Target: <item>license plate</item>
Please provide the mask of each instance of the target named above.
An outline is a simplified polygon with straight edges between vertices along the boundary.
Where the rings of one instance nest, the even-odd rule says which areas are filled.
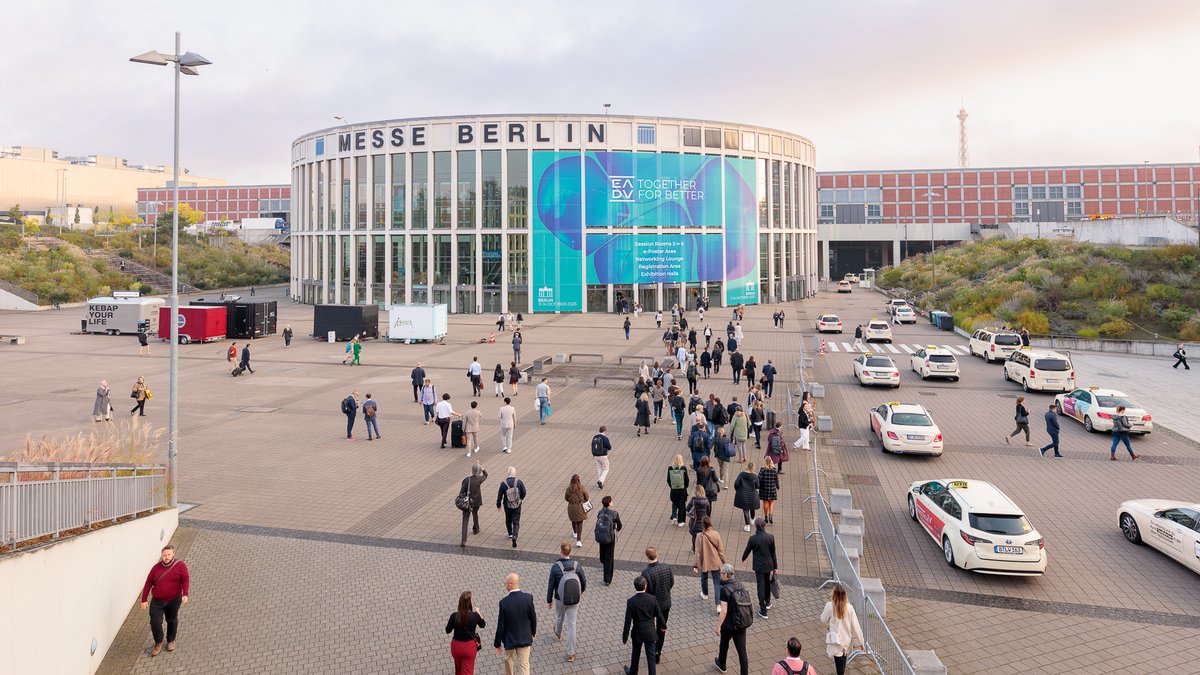
[[[906,435],[907,439],[913,441],[923,441],[926,437],[922,435]]]
[[[1012,546],[994,546],[994,552],[1001,554],[1024,554],[1026,550],[1022,547]]]
[[[1045,381],[1049,384],[1062,384],[1063,381],[1060,379],[1048,379]]]

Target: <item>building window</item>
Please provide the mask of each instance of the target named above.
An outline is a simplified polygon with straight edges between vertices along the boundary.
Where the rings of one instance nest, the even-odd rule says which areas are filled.
[[[372,157],[373,172],[372,176],[373,194],[372,200],[373,224],[374,229],[384,229],[386,225],[386,161],[384,155],[377,155]]]
[[[457,220],[457,227],[461,229],[475,229],[476,201],[476,177],[475,150],[458,151],[457,196],[458,207]]]
[[[449,285],[451,278],[451,268],[453,263],[452,254],[452,242],[451,235],[445,234],[433,235],[433,283],[439,285]]]
[[[1068,201],[1066,213],[1069,216],[1083,216],[1083,204],[1079,201]]]
[[[368,195],[367,184],[367,156],[356,157],[355,163],[356,167],[356,173],[355,180],[356,186],[355,190],[356,208],[355,229],[366,229],[368,216],[367,209],[367,199]]]
[[[771,160],[770,195],[772,220],[771,221],[772,226],[779,226],[781,219],[781,193],[780,189],[781,171],[779,160]]]
[[[767,185],[769,165],[769,160],[763,159],[757,160],[756,183],[756,195],[759,207],[758,222],[760,228],[766,228],[768,225],[767,221],[768,215],[768,202]]]
[[[368,278],[367,273],[367,237],[362,235],[353,236],[355,241],[356,271],[356,275],[354,281],[357,287],[362,288],[365,284]],[[357,300],[360,304],[363,300],[363,294],[359,292]]]
[[[341,176],[342,184],[341,207],[341,220],[338,225],[342,229],[347,229],[350,227],[351,215],[351,199],[350,158],[343,158],[341,161]]]
[[[683,145],[689,147],[701,147],[701,132],[700,128],[692,127],[683,127]]]
[[[1063,186],[1048,186],[1047,191],[1047,197],[1052,200],[1062,200],[1064,195]]]
[[[417,229],[428,229],[428,189],[429,179],[428,154],[424,152],[412,153],[412,197],[411,210],[413,227]]]
[[[742,132],[742,150],[747,151],[755,151],[755,134],[750,132]]]
[[[474,256],[474,235],[458,235],[457,242],[458,286],[474,286],[475,282],[475,274],[476,268]]]
[[[513,229],[526,229],[528,225],[528,153],[524,150],[509,150],[507,159],[508,228]]]
[[[500,150],[484,150],[482,154],[482,229],[500,229],[502,224],[502,194],[501,181],[502,155]]]
[[[434,229],[448,229],[451,225],[451,209],[453,197],[453,186],[451,182],[451,153],[447,151],[434,152],[434,173],[433,196],[434,203],[433,224]]]
[[[412,279],[411,284],[415,287],[419,286],[423,287],[428,284],[429,257],[428,250],[428,235],[413,235],[411,241],[411,259],[410,268],[412,272]]]
[[[317,162],[317,229],[324,230],[326,209],[326,185],[325,170],[326,162]]]
[[[881,218],[881,204],[868,204],[866,209],[866,213],[868,218]]]
[[[819,217],[822,219],[830,219],[834,218],[834,212],[835,208],[833,204],[821,204],[819,207]]]
[[[373,235],[373,283],[382,285],[384,283],[386,271],[386,244],[384,235]]]
[[[778,224],[789,226],[793,224],[792,215],[792,162],[785,162],[783,165],[783,222]]]
[[[735,150],[739,149],[739,132],[736,130],[726,130],[724,133],[724,145],[725,149]]]
[[[1014,201],[1028,201],[1029,197],[1029,190],[1028,186],[1017,186],[1013,188],[1013,197]]]
[[[527,284],[529,276],[528,257],[528,236],[524,234],[508,234],[508,282],[510,286]]]
[[[1081,199],[1082,195],[1081,194],[1082,190],[1080,185],[1067,185],[1065,191],[1065,195],[1067,199]]]
[[[502,252],[501,248],[502,240],[500,234],[483,234],[481,238],[481,250],[482,258],[481,273],[482,285],[487,286],[500,286],[502,282]]]
[[[721,148],[721,129],[704,129],[704,144],[706,148]]]
[[[406,271],[405,244],[403,235],[391,236],[392,261],[391,284],[391,302],[396,303],[404,303],[404,298]]]
[[[1046,200],[1046,186],[1031,186],[1030,191],[1031,199],[1036,200]]]
[[[392,203],[392,229],[404,229],[405,223],[406,189],[405,183],[406,179],[406,154],[395,154],[391,156],[392,162],[392,191],[391,195]]]
[[[639,125],[637,131],[637,140],[638,144],[647,145],[652,145],[656,144],[656,127],[653,125]]]
[[[1030,213],[1028,200],[1023,202],[1014,202],[1013,207],[1013,216],[1028,217]]]

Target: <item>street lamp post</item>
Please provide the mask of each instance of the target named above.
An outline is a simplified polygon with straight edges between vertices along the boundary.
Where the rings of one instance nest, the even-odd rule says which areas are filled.
[[[940,193],[929,190],[924,193],[927,198],[930,231],[931,253],[930,251],[931,261],[931,291],[936,292],[936,261],[935,250],[934,221],[932,207],[932,199],[935,197],[941,197]]]
[[[153,50],[131,58],[132,62],[163,66],[174,63],[173,179],[172,258],[170,310],[169,379],[168,477],[169,505],[174,507],[177,502],[177,461],[178,439],[177,419],[178,407],[178,312],[179,308],[178,255],[179,185],[180,166],[179,157],[180,101],[180,74],[199,75],[195,68],[212,63],[203,57],[192,52],[180,53],[181,36],[178,30],[175,34],[175,48],[173,54],[163,54]]]

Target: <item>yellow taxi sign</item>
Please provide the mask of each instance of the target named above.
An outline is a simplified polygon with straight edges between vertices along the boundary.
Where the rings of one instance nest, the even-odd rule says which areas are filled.
[[[1088,387],[1089,392],[1090,391],[1098,391],[1101,389],[1100,388],[1095,386],[1092,386]]]
[[[889,406],[893,406],[902,405],[902,403],[897,401],[892,401],[887,403]]]
[[[968,481],[951,481],[949,485],[951,488],[958,489],[968,489]]]

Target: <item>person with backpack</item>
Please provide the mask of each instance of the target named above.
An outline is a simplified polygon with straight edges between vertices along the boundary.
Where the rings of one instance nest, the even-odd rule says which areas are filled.
[[[561,557],[552,564],[547,587],[546,600],[548,607],[555,610],[554,635],[560,640],[565,626],[566,636],[567,662],[574,662],[576,657],[576,631],[578,606],[587,586],[586,576],[583,568],[574,560],[570,559],[571,543],[568,539],[560,543]]]
[[[705,456],[701,460],[700,464],[696,471],[696,484],[703,487],[707,498],[711,504],[715,504],[721,487],[716,478],[716,472],[712,469],[709,457]]]
[[[575,539],[575,547],[582,547],[581,542],[583,523],[587,518],[587,514],[591,507],[589,496],[582,484],[579,474],[573,474],[564,495],[564,499],[567,503],[567,513]]]
[[[802,645],[798,638],[792,636],[788,641],[786,647],[788,656],[774,665],[770,675],[819,675],[816,671],[808,662],[801,658]]]
[[[756,575],[757,597],[759,603],[758,618],[768,619],[767,613],[771,606],[771,587],[772,577],[778,573],[778,563],[774,536],[766,531],[764,518],[760,517],[755,519],[755,534],[750,537],[741,557],[743,562],[752,555],[752,568]]]
[[[720,485],[725,487],[729,461],[733,455],[732,445],[723,427],[718,427],[716,435],[713,441],[713,453],[717,461],[718,466],[717,473],[717,478]]]
[[[1112,439],[1110,449],[1110,461],[1116,461],[1116,451],[1119,444],[1123,443],[1132,461],[1137,459],[1141,456],[1133,452],[1129,441],[1130,436],[1131,426],[1126,413],[1126,405],[1118,405],[1112,417],[1113,426],[1111,431]]]
[[[356,391],[341,401],[341,410],[347,419],[347,434],[346,436],[348,440],[354,440],[353,428],[357,415],[359,405],[358,403],[359,393]]]
[[[749,434],[750,421],[745,412],[740,407],[734,411],[731,418],[730,427],[730,436],[734,452],[739,463],[744,463],[746,458],[745,451],[745,444]]]
[[[507,477],[499,486],[496,505],[498,511],[503,510],[505,518],[505,526],[513,548],[517,548],[521,511],[522,505],[527,493],[523,482],[516,478],[516,468],[509,466]]]
[[[227,352],[227,362],[232,364],[238,357],[239,351],[235,340],[230,346]],[[235,366],[231,366],[231,370]]]
[[[478,511],[482,504],[481,486],[488,476],[487,472],[480,464],[477,460],[472,466],[470,475],[462,479],[459,496],[466,496],[468,509],[462,511],[462,522],[460,547],[466,547],[468,520],[473,519],[472,534],[479,534],[480,530],[478,518]]]
[[[682,455],[677,454],[667,469],[667,484],[669,488],[669,497],[671,504],[671,514],[668,522],[676,522],[678,527],[684,527],[686,515],[686,505],[690,480]]]
[[[613,500],[611,496],[604,496],[601,501],[602,509],[597,513],[594,535],[596,541],[599,545],[600,551],[599,555],[603,570],[603,581],[606,586],[611,584],[614,573],[615,547],[617,539],[617,534],[623,527],[619,512],[612,508]]]
[[[677,387],[672,387],[669,391],[668,401],[676,427],[677,436],[677,440],[682,440],[682,427],[684,418],[686,411],[686,401]]]
[[[768,456],[765,460],[763,466],[759,469],[758,478],[759,497],[762,503],[765,522],[773,523],[774,502],[777,498],[779,484],[778,471],[773,460]]]
[[[364,420],[368,435],[368,441],[373,440],[372,431],[375,437],[381,438],[377,423],[377,418],[378,406],[371,393],[367,393],[366,398],[362,404],[362,409]]]
[[[712,351],[713,373],[719,375],[721,365],[724,357],[725,345],[718,337],[714,343]]]
[[[706,422],[701,417],[692,427],[689,434],[688,445],[691,454],[693,470],[698,470],[702,460],[707,459],[711,451],[711,442]]]
[[[711,504],[707,498],[704,486],[697,484],[694,488],[693,495],[686,508],[689,526],[689,531],[692,541],[692,552],[696,552],[696,537],[703,529],[703,523],[708,517],[711,511]]]
[[[773,460],[778,466],[778,474],[783,475],[783,465],[789,458],[789,454],[786,443],[783,437],[783,421],[776,421],[774,427],[768,434],[766,451],[765,456]]]
[[[608,455],[612,448],[611,442],[609,438],[606,434],[606,426],[600,426],[597,434],[592,437],[591,444],[591,453],[596,463],[597,477],[597,486],[602,489],[610,468]]]
[[[721,586],[719,573],[725,562],[724,550],[720,535],[713,527],[711,517],[705,514],[701,522],[701,530],[696,536],[695,557],[693,572],[700,574],[701,588],[700,597],[705,600],[709,600],[709,582],[711,577],[714,605],[719,611],[722,600]]]
[[[751,461],[734,481],[734,507],[743,510],[745,524],[742,531],[750,532],[750,524],[760,506],[759,491],[759,479],[755,469],[755,464]]]
[[[834,660],[837,675],[844,675],[846,668],[848,654],[852,651],[852,645],[857,644],[859,650],[865,650],[865,641],[861,627],[853,605],[849,602],[845,588],[840,584],[834,584],[830,600],[825,604],[819,619],[826,627],[826,643],[828,656]]]
[[[697,364],[694,359],[688,358],[686,362],[686,376],[689,386],[689,393],[695,394],[699,394],[698,381],[699,376]]]
[[[735,573],[733,566],[729,564],[723,564],[720,569],[720,581],[718,618],[716,631],[720,638],[718,654],[714,662],[720,672],[725,673],[729,645],[731,640],[738,654],[740,675],[749,675],[749,659],[746,643],[746,631],[753,623],[753,599],[748,590],[739,582],[734,579]]]

